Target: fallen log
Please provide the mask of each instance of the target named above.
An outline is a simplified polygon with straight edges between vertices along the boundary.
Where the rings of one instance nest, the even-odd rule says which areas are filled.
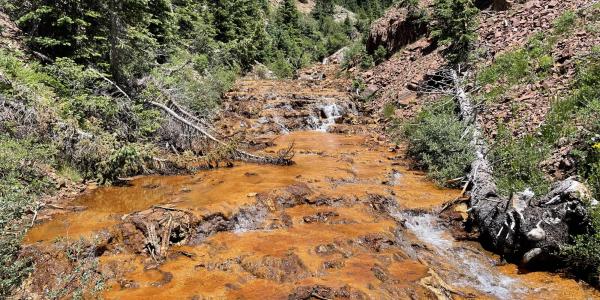
[[[181,107],[179,104],[169,98],[168,103],[174,107],[178,112],[175,111],[166,105],[155,101],[147,101],[147,103],[159,109],[170,116],[174,119],[202,135],[220,146],[227,148],[230,146],[226,143],[218,139],[203,128],[193,122],[200,124],[205,124],[205,122],[194,116]],[[232,149],[232,158],[248,162],[281,165],[289,165],[293,164],[292,159],[294,155],[292,147],[291,146],[288,150],[282,151],[275,157],[255,155],[236,148]],[[118,92],[124,96],[129,102],[132,102],[131,97],[113,81],[108,78],[98,71],[92,69],[104,80],[116,88]]]
[[[557,267],[560,262],[560,246],[569,243],[571,234],[585,232],[589,222],[585,203],[592,200],[590,191],[574,177],[555,183],[547,195],[538,196],[529,190],[518,193],[510,197],[504,197],[498,192],[493,175],[493,167],[487,159],[487,147],[477,116],[477,109],[465,89],[464,77],[460,77],[457,71],[449,71],[453,89],[453,95],[458,103],[462,120],[468,128],[475,153],[475,159],[472,163],[468,181],[471,182],[469,218],[479,231],[482,245],[511,261],[520,262],[526,266],[548,268]]]
[[[249,162],[260,163],[266,163],[280,165],[289,165],[293,163],[291,159],[293,155],[290,148],[290,151],[280,153],[277,157],[259,156],[237,149],[233,149],[234,158]],[[160,109],[178,121],[191,128],[197,131],[205,137],[221,146],[228,147],[228,144],[218,139],[202,128],[184,118],[165,105],[154,101],[149,101],[148,103]]]

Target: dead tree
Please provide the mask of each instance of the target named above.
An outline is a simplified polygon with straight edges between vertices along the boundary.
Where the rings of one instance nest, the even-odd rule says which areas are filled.
[[[292,158],[294,154],[292,145],[287,149],[279,152],[277,156],[263,156],[250,153],[235,147],[231,147],[232,144],[219,139],[213,134],[209,133],[210,126],[204,121],[185,110],[184,108],[172,99],[169,98],[167,93],[161,92],[166,100],[164,104],[157,101],[147,101],[146,103],[158,109],[164,113],[169,117],[176,121],[186,128],[191,130],[213,143],[218,147],[222,148],[229,149],[226,154],[230,157],[222,157],[228,159],[245,161],[247,162],[268,164],[283,165],[289,165],[293,164]],[[99,72],[97,72],[100,77],[116,88],[118,92],[124,96],[128,101],[133,102],[130,96],[114,82]]]
[[[547,195],[538,196],[529,190],[518,193],[510,197],[504,197],[499,193],[494,180],[493,167],[487,159],[487,145],[482,133],[482,129],[477,117],[478,107],[466,90],[468,74],[461,74],[454,70],[442,70],[425,83],[422,93],[447,95],[459,105],[461,119],[465,126],[475,153],[475,159],[472,163],[468,181],[470,201],[469,218],[479,231],[483,246],[503,256],[509,260],[532,266],[552,267],[560,263],[560,247],[569,242],[571,234],[585,232],[589,223],[585,205],[586,201],[592,201],[591,194],[584,184],[572,178],[555,183]]]

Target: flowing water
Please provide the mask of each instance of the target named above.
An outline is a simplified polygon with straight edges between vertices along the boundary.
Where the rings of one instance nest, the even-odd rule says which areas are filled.
[[[249,111],[248,107],[270,107],[270,109],[254,109],[255,114],[221,126],[221,130],[236,129],[242,124],[256,135],[264,132],[274,145],[264,150],[268,153],[275,153],[293,143],[296,154],[293,166],[279,166],[236,163],[234,167],[203,171],[190,175],[141,177],[122,187],[104,187],[88,191],[72,204],[86,209],[57,215],[28,231],[25,243],[45,253],[52,251],[55,241],[106,236],[101,252],[95,250],[100,262],[99,271],[106,279],[107,289],[102,293],[105,299],[454,299],[474,298],[493,299],[600,299],[597,292],[571,279],[548,273],[523,273],[514,265],[495,266],[499,258],[485,251],[475,242],[456,242],[433,211],[447,201],[456,198],[460,191],[437,188],[420,173],[409,170],[398,154],[383,147],[378,139],[369,135],[325,133],[344,117],[338,101],[321,103],[300,93],[289,95],[290,85],[307,93],[345,94],[338,91],[296,81],[279,82],[242,82],[242,92],[231,96],[230,110]],[[39,271],[32,280],[35,291],[42,295],[65,271],[56,255],[43,255],[36,261]],[[150,238],[138,224],[156,225],[156,235],[169,237],[162,260],[150,255],[148,245]],[[312,120],[314,131],[291,131],[295,128],[311,127]],[[177,224],[163,236],[167,224]]]
[[[321,107],[321,111],[323,116],[323,121],[322,119],[321,124],[318,128],[318,130],[323,132],[327,132],[332,125],[336,124],[336,120],[337,120],[342,117],[342,113],[341,115],[340,110],[338,107],[335,103],[331,103],[331,104],[324,105]]]
[[[231,217],[243,207],[252,207],[260,197],[273,200],[291,197],[290,187],[302,187],[305,200],[299,203],[250,211],[238,215],[232,229],[215,233],[201,242],[171,247],[172,253],[186,253],[173,256],[160,265],[151,267],[152,261],[147,255],[132,253],[119,243],[100,257],[101,265],[112,277],[104,296],[108,299],[184,299],[202,296],[206,299],[285,299],[302,287],[324,286],[373,299],[433,298],[435,294],[423,278],[431,278],[430,269],[440,276],[449,296],[454,298],[471,297],[505,299],[515,299],[543,297],[547,299],[582,299],[596,295],[594,291],[583,288],[574,281],[544,273],[521,275],[511,266],[494,267],[495,258],[473,244],[455,242],[431,213],[413,213],[415,209],[431,209],[456,196],[457,191],[436,188],[420,174],[406,169],[386,151],[365,137],[336,135],[316,132],[294,132],[278,139],[274,151],[294,140],[297,153],[295,165],[289,167],[243,164],[227,169],[218,169],[187,176],[145,177],[133,181],[131,186],[102,188],[89,192],[76,202],[88,208],[84,211],[62,215],[35,227],[27,236],[27,243],[41,245],[62,237],[74,239],[103,230],[116,231],[124,215],[159,204],[172,206],[199,216],[207,216],[217,212]],[[384,195],[394,200],[392,215],[388,214],[389,202],[383,209],[369,198],[375,194]],[[334,199],[329,202],[319,203],[319,199]]]

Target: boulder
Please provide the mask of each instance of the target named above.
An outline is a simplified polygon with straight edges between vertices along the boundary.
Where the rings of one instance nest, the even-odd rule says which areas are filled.
[[[349,48],[348,46],[347,46],[340,49],[333,54],[328,57],[325,58],[322,62],[322,64],[340,64],[342,63]]]
[[[588,229],[588,220],[586,204],[592,201],[591,194],[585,185],[573,178],[568,179],[555,183],[548,194],[538,197],[528,190],[514,195],[507,201],[493,192],[486,195],[479,194],[479,199],[473,207],[471,214],[481,233],[482,244],[512,261],[520,261],[523,265],[533,268],[557,268],[561,262],[559,255],[561,246],[570,242],[571,234],[576,233],[585,233]]]

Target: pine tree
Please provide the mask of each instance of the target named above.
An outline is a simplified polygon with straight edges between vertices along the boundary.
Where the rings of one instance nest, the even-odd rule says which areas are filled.
[[[290,28],[298,28],[299,26],[300,14],[296,6],[295,0],[284,0],[280,6],[277,11],[277,21],[279,26]]]
[[[435,0],[434,5],[433,19],[435,20],[432,36],[439,43],[447,46],[445,53],[448,60],[454,64],[465,62],[467,59],[473,43],[477,39],[476,32],[477,23],[476,18],[478,10],[474,5],[472,0]]]
[[[330,17],[333,15],[334,11],[334,1],[332,0],[316,0],[315,3],[315,8],[314,8],[312,13],[314,18],[320,22],[322,22],[326,17]]]

